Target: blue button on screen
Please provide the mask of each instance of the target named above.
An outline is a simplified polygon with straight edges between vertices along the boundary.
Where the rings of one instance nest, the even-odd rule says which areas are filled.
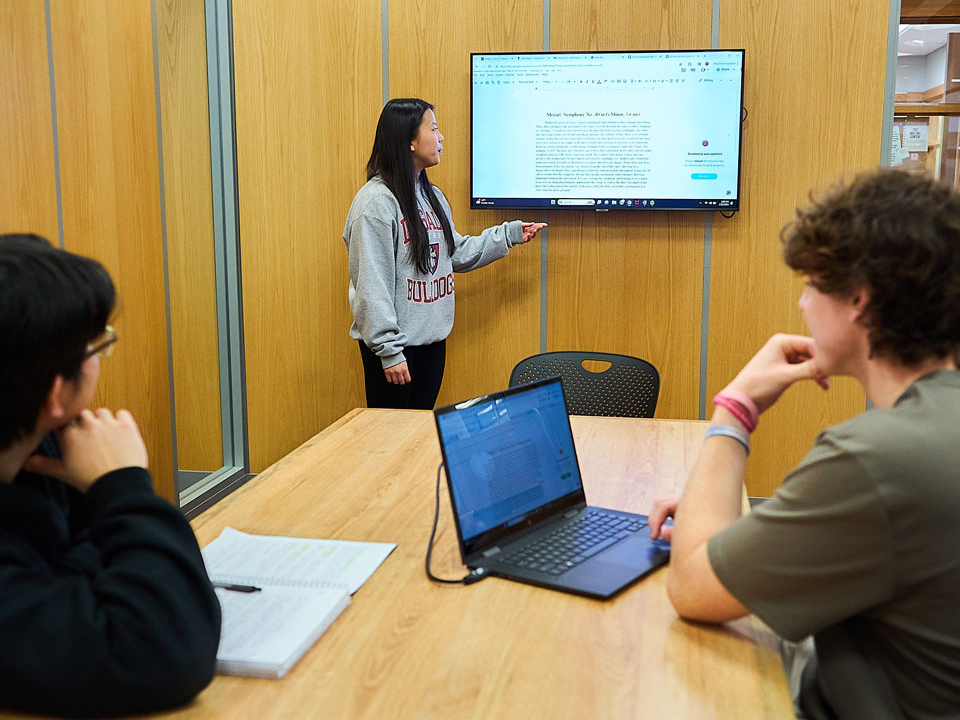
[[[691,178],[695,180],[716,180],[718,176],[716,173],[692,173]]]

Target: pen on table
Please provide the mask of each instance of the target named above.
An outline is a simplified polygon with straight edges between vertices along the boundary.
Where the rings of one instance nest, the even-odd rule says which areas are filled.
[[[261,588],[256,586],[230,583],[212,582],[213,587],[239,592],[249,593],[260,592]]]

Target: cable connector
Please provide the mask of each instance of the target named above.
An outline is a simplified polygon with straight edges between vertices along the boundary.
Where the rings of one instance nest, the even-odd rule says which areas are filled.
[[[466,576],[465,576],[462,581],[464,585],[469,585],[480,581],[488,577],[488,575],[483,567],[477,567]]]

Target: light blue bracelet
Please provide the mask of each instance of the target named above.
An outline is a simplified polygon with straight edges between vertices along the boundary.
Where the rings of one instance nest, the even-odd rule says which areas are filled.
[[[704,438],[705,440],[710,437],[716,435],[724,436],[732,438],[738,441],[744,448],[748,457],[750,453],[750,447],[749,438],[747,434],[735,427],[727,425],[713,425],[708,428]]]

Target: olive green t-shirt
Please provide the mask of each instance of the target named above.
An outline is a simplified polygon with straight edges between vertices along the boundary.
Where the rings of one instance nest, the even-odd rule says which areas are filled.
[[[708,556],[718,579],[736,598],[783,637],[794,641],[813,634],[817,648],[816,662],[805,671],[799,704],[811,717],[869,717],[960,718],[960,371],[939,371],[920,378],[888,409],[873,409],[821,433],[805,459],[787,477],[774,497],[709,541]]]

